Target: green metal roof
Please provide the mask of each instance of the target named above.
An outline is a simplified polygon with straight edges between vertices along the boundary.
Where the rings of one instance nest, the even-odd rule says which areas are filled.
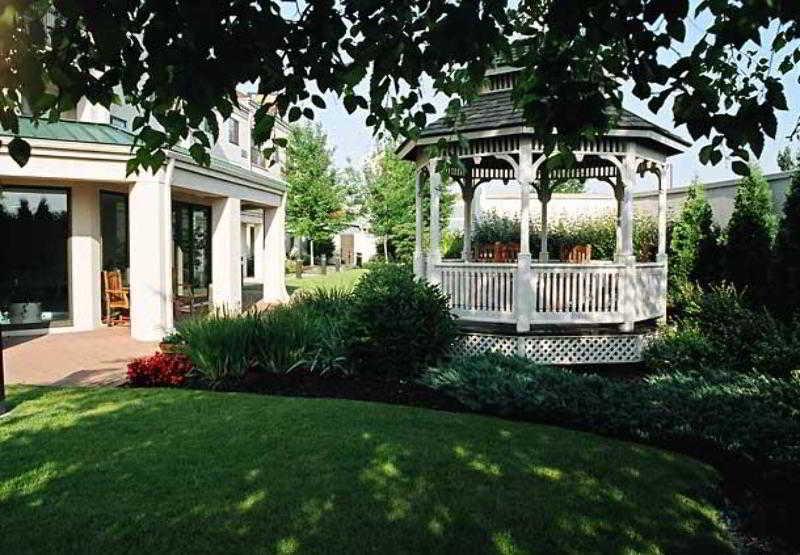
[[[80,122],[64,120],[51,123],[42,119],[38,123],[27,117],[19,117],[19,136],[23,138],[42,139],[128,146],[133,144],[135,136],[127,131],[109,124]],[[0,135],[13,136],[11,132],[0,128]]]
[[[19,117],[19,136],[28,139],[37,139],[125,146],[132,147],[135,141],[135,135],[123,129],[104,123],[80,122],[65,120],[51,123],[45,120],[40,120],[37,124],[29,117]],[[210,168],[236,177],[263,182],[268,182],[270,188],[281,191],[286,191],[286,186],[282,181],[272,176],[253,172],[223,159],[212,156]],[[180,147],[175,147],[173,151],[186,157],[194,163],[189,154],[188,150]],[[13,133],[0,127],[0,136],[13,136]]]

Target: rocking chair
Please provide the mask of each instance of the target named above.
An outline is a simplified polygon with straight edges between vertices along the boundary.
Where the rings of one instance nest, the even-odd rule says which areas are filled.
[[[123,286],[122,275],[120,270],[102,271],[103,286],[105,307],[105,314],[104,323],[109,326],[124,324],[128,323],[130,319],[129,313],[130,311],[129,292],[128,288]],[[126,316],[119,314],[116,318],[112,318],[112,312],[113,310],[128,311],[128,315]]]

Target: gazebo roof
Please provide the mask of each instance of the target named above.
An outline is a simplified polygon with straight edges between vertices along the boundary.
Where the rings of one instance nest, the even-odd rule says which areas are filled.
[[[521,111],[514,106],[510,90],[504,90],[484,93],[461,109],[465,119],[458,125],[458,132],[479,134],[489,132],[507,134],[529,134],[531,128],[527,127]],[[686,139],[623,108],[614,126],[609,132],[608,136],[626,136],[638,139],[663,152],[667,155],[678,154],[691,145]],[[398,150],[405,158],[411,158],[416,144],[430,144],[442,137],[452,136],[455,132],[454,126],[444,116],[426,127],[422,132],[418,141],[405,141]]]

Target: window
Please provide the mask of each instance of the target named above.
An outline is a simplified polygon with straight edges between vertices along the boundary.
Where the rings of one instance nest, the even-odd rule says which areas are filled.
[[[229,138],[229,142],[232,144],[239,145],[239,121],[231,117],[228,124]]]
[[[209,207],[176,202],[172,206],[173,253],[174,290],[177,295],[191,295],[195,297],[208,297],[208,289],[211,278],[211,212]]]
[[[68,279],[68,247],[70,210],[68,190],[63,189],[4,186],[0,198],[0,283],[0,324],[33,327],[47,326],[52,322],[68,322],[70,318]]]
[[[101,191],[100,196],[100,212],[102,247],[102,270],[120,270],[125,277],[129,269],[128,232],[128,205],[127,196],[123,194]]]
[[[117,127],[123,129],[127,129],[127,122],[125,119],[112,115],[110,117],[110,123],[112,126]]]

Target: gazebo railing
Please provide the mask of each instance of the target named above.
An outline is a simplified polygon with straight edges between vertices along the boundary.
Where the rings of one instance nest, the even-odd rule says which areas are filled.
[[[659,263],[639,263],[631,266],[607,262],[583,264],[532,263],[529,283],[520,283],[516,264],[498,264],[451,262],[446,261],[436,265],[434,279],[448,296],[452,312],[463,319],[484,322],[511,323],[524,315],[533,324],[610,324],[641,321],[663,316],[666,297],[666,265]],[[529,315],[519,314],[517,306],[519,294],[528,294]]]

